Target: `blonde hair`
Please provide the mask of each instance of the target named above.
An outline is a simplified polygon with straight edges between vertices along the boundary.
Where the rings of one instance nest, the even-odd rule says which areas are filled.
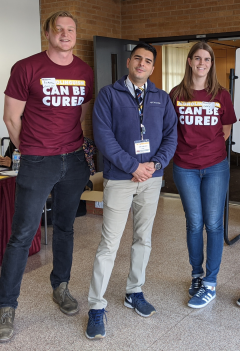
[[[207,75],[206,82],[206,89],[209,95],[211,95],[211,102],[220,90],[224,89],[219,83],[217,79],[216,71],[215,58],[214,53],[211,47],[207,43],[203,42],[198,42],[193,45],[189,52],[186,62],[185,74],[183,79],[180,84],[176,87],[171,95],[172,102],[175,105],[177,99],[185,101],[191,101],[193,98],[192,79],[192,69],[188,62],[188,57],[192,60],[195,53],[200,49],[207,51],[210,55],[212,64],[210,69]]]
[[[44,33],[47,32],[49,32],[50,28],[53,32],[57,33],[56,22],[59,17],[68,17],[72,19],[75,23],[77,28],[77,19],[73,17],[73,16],[70,12],[66,11],[58,11],[47,18],[43,24],[43,29]]]

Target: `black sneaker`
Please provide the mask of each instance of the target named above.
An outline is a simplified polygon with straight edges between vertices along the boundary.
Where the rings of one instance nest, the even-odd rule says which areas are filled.
[[[136,312],[140,315],[144,317],[149,317],[153,315],[156,311],[154,307],[149,303],[146,301],[144,297],[142,292],[138,293],[126,294],[125,298],[124,305],[129,308],[134,308]]]
[[[105,316],[106,320],[107,321],[105,308],[101,309],[90,309],[88,313],[89,314],[89,318],[86,333],[86,337],[90,339],[101,339],[105,337],[106,336],[104,323],[103,320],[103,316]]]
[[[240,298],[239,298],[236,303],[238,303],[236,304],[240,306]]]
[[[202,278],[200,277],[196,277],[198,278],[193,278],[192,281],[191,285],[189,289],[189,296],[192,297],[198,292],[202,285]]]

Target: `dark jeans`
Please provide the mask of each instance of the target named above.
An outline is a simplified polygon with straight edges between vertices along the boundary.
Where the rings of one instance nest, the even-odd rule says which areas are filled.
[[[15,209],[12,226],[12,233],[4,255],[0,281],[0,307],[9,306],[16,308],[18,304],[17,299],[20,293],[20,287],[28,256],[28,252],[39,225],[44,205],[49,194],[52,193],[53,208],[52,206],[53,238],[52,246],[53,254],[53,269],[50,276],[51,284],[54,289],[59,286],[61,282],[68,282],[70,278],[70,273],[72,264],[73,242],[73,225],[80,198],[86,184],[89,178],[90,172],[85,159],[83,150],[79,150],[72,153],[54,156],[36,156],[22,155],[20,169],[17,178]]]
[[[203,243],[203,228],[205,224],[207,235],[207,248],[206,275],[203,279],[203,285],[217,286],[217,275],[219,271],[222,256],[224,236],[223,217],[226,194],[230,175],[228,162],[226,158],[225,160],[213,166],[201,170],[193,169],[186,169],[179,167],[175,164],[173,166],[174,181],[179,192],[185,213],[186,218],[187,236],[187,242],[189,254],[189,260],[192,267],[192,274],[193,278],[202,276],[204,274],[203,265],[204,256]]]

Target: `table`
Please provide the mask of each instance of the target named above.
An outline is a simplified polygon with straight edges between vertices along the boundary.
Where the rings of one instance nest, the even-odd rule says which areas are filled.
[[[1,265],[4,253],[11,234],[11,228],[12,220],[14,212],[15,192],[16,185],[15,181],[16,177],[0,177],[0,265]],[[40,225],[35,236],[31,246],[29,250],[29,256],[34,254],[40,251],[41,245],[41,222]]]

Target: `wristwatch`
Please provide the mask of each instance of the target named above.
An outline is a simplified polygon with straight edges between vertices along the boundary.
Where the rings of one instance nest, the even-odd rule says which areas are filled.
[[[154,161],[152,162],[154,162],[154,166],[155,170],[160,170],[162,167],[161,163]]]

